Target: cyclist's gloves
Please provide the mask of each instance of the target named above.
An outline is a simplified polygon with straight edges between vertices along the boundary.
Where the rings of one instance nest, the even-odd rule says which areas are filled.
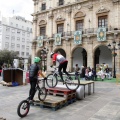
[[[47,80],[46,76],[44,79],[45,80]]]

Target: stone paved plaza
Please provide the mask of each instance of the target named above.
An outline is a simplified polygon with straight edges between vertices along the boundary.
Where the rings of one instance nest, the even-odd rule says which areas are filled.
[[[56,111],[52,111],[51,109],[45,108],[41,108],[38,106],[31,106],[30,110],[28,114],[23,120],[67,120],[120,120],[120,86],[119,86],[114,83],[108,83],[104,82],[100,81],[102,82],[95,82],[95,93],[88,96],[87,93],[87,88],[86,91],[86,97],[82,100],[78,100],[72,104],[71,104]],[[5,120],[21,120],[17,114],[17,107],[19,103],[19,102],[28,97],[29,88],[29,84],[25,86],[12,87],[8,87],[0,85],[0,117],[3,117],[7,119]]]

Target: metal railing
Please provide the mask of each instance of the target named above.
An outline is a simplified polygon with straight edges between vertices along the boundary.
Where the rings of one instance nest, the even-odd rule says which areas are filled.
[[[92,34],[97,34],[97,32],[98,28],[90,28],[86,29],[82,29],[82,33],[83,35]],[[68,32],[63,32],[59,33],[61,34],[61,37],[72,36],[74,36],[74,32],[76,31],[66,31]],[[116,28],[108,27],[106,28],[106,32],[113,32],[113,33],[118,30],[120,30],[120,28]],[[54,35],[58,33],[54,33],[53,35],[52,33],[52,38],[54,38],[56,36]]]

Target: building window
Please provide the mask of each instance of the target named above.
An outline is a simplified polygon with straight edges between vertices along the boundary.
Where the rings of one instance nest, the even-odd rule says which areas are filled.
[[[17,39],[18,43],[20,40],[20,38],[18,36]]]
[[[30,33],[27,33],[27,37],[31,36],[30,35]]]
[[[15,33],[15,29],[12,29],[11,32],[14,33]]]
[[[22,38],[22,42],[25,42],[25,40],[26,39]]]
[[[64,24],[62,23],[63,24],[58,24],[57,27],[57,33],[63,33],[64,31]]]
[[[46,10],[46,3],[43,3],[41,6],[41,10]]]
[[[20,30],[17,30],[17,33],[20,34]]]
[[[6,36],[6,40],[9,40],[9,36]]]
[[[11,39],[11,41],[15,41],[15,36],[12,36]]]
[[[40,36],[45,36],[46,34],[46,27],[40,27]]]
[[[59,0],[59,1],[58,5],[61,6],[59,5],[64,5],[64,0]]]
[[[24,56],[24,52],[22,52],[21,55]]]
[[[101,16],[99,17],[98,18],[98,27],[106,27],[107,29],[108,23],[107,16]]]
[[[22,45],[22,49],[25,49],[25,45]]]
[[[11,45],[11,48],[15,48],[15,44],[13,42]]]
[[[26,50],[29,51],[29,46],[26,46]]]
[[[22,35],[25,36],[25,32],[22,32]]]
[[[20,48],[20,44],[17,44],[17,48]]]
[[[19,51],[16,51],[17,55],[19,55]]]
[[[6,27],[6,32],[10,32],[10,28],[8,27]]]
[[[6,42],[5,44],[5,48],[9,48],[9,43]]]
[[[82,30],[83,28],[83,20],[80,20],[76,21],[76,30]]]
[[[27,51],[26,56],[29,56],[29,53]]]

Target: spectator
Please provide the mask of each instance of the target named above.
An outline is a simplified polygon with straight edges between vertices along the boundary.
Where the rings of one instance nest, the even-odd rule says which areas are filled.
[[[96,77],[96,71],[93,67],[92,70],[92,76],[93,80],[96,80],[97,75]]]
[[[85,67],[83,65],[81,68],[81,72],[80,77],[83,79],[81,80],[85,80]]]
[[[109,78],[107,79],[111,79],[110,71],[108,67],[108,64],[105,70],[106,74],[106,76]]]
[[[99,75],[102,80],[103,81],[105,77],[105,74],[101,68],[100,67],[100,71],[96,74]]]
[[[94,79],[91,77],[93,76],[92,71],[90,68],[88,74],[88,79],[90,80]]]
[[[75,69],[75,79],[78,79],[79,77],[79,73],[80,69],[78,65],[79,64],[74,65],[76,66]]]
[[[89,78],[89,70],[88,66],[85,70],[85,79],[88,80]]]

